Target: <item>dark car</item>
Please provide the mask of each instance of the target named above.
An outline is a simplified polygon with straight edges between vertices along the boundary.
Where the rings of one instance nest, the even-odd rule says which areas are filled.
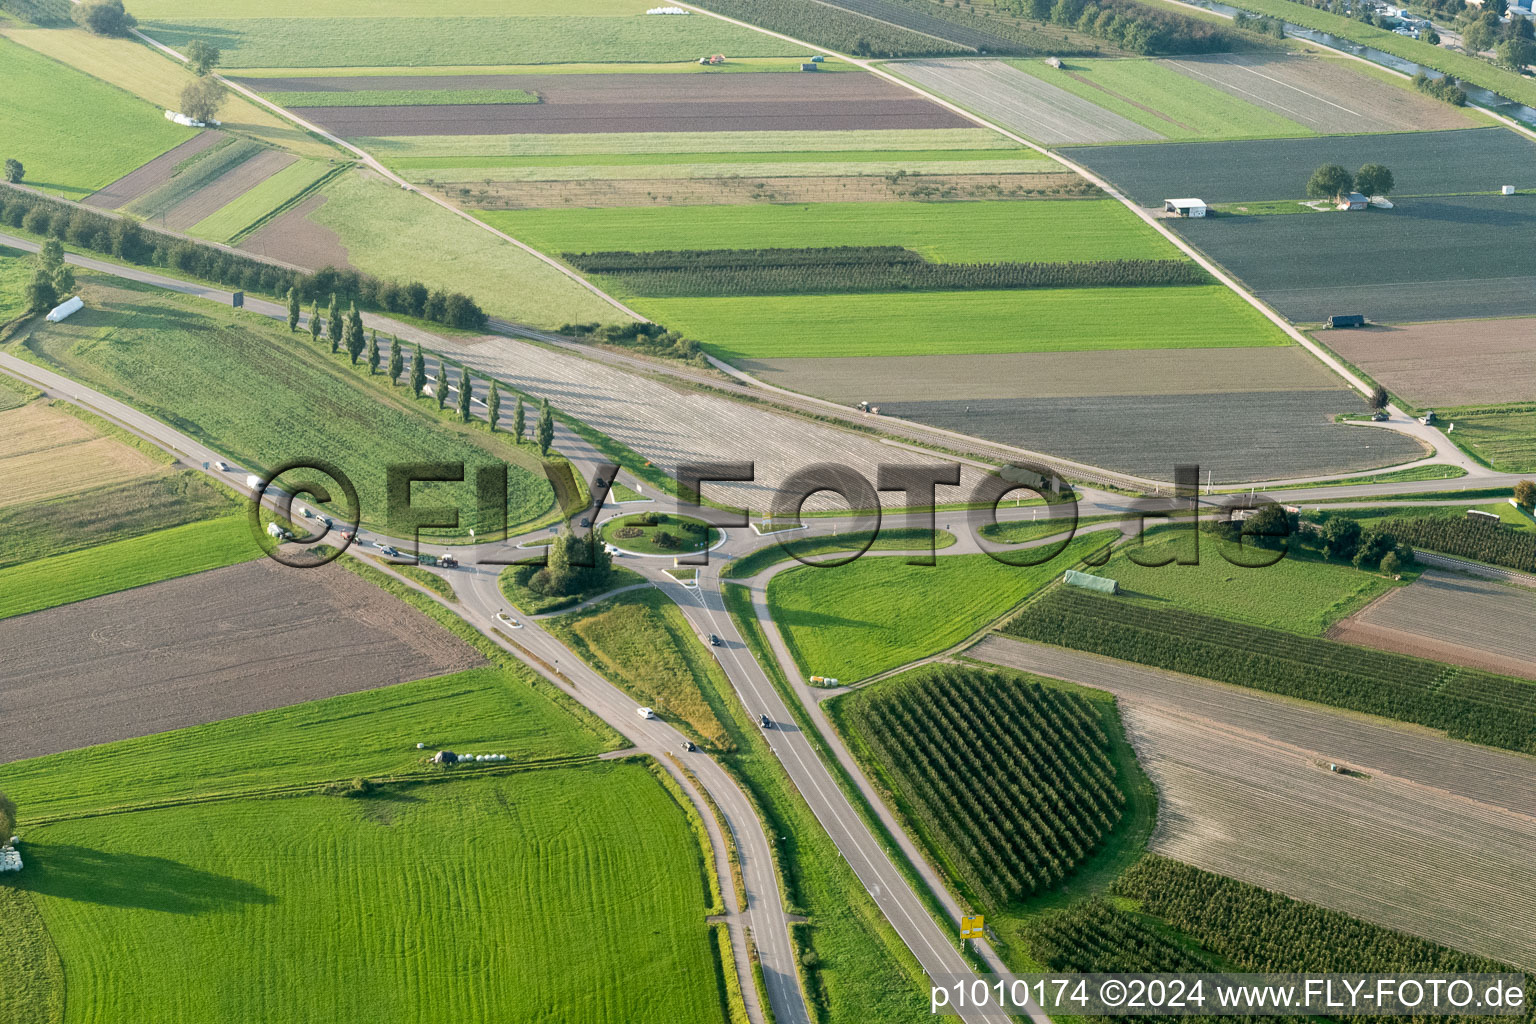
[[[684,749],[688,752],[695,752],[697,749],[696,745],[691,741],[685,740],[684,745]]]
[[[580,527],[585,528],[590,527],[591,521],[589,517],[582,517],[580,521]]]
[[[765,729],[772,728],[772,724],[766,714],[760,714],[759,719],[761,727]]]
[[[709,641],[712,646],[718,647],[723,646],[723,641],[717,634],[710,634]]]

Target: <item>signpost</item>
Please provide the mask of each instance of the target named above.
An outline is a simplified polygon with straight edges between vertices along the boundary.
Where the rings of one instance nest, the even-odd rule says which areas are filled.
[[[960,924],[960,939],[965,940],[978,940],[984,938],[984,933],[983,929],[984,919],[982,915],[962,916]]]

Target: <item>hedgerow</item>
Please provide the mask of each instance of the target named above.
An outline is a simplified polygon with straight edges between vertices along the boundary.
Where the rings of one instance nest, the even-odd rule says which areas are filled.
[[[1036,600],[1002,628],[1004,632],[1034,640],[1445,730],[1450,737],[1536,754],[1536,687],[1528,682],[1484,672],[1166,608],[1157,609],[1059,587]]]

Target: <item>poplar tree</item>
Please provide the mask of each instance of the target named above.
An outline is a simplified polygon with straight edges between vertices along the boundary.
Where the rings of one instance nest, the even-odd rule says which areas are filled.
[[[403,358],[398,337],[392,336],[391,343],[391,349],[388,368],[391,384],[396,386],[403,371]]]
[[[368,365],[370,376],[375,374],[379,367],[381,357],[376,330],[370,331],[368,346]]]
[[[449,389],[446,371],[446,366],[440,359],[435,390],[435,396],[439,410],[444,409]]]
[[[548,455],[554,434],[552,411],[551,410],[547,398],[541,401],[540,412],[536,430],[536,439],[541,455]]]
[[[296,331],[301,316],[301,307],[297,287],[290,287],[287,296],[287,323],[291,333]]]
[[[413,358],[410,381],[413,398],[419,398],[424,390],[426,382],[425,365],[419,344],[415,348]]]
[[[321,332],[322,322],[318,305],[318,300],[312,306],[308,328],[312,341],[318,342]]]
[[[346,327],[346,348],[351,362],[354,366],[366,345],[364,329],[360,314],[354,303],[349,310]]]
[[[487,399],[487,413],[490,430],[495,433],[498,424],[500,404],[499,390],[497,381],[493,378],[490,383]]]
[[[522,396],[518,395],[516,402],[513,417],[513,430],[516,442],[521,443],[524,436],[526,425],[526,415]]]
[[[337,352],[345,329],[344,317],[337,303],[336,295],[332,293],[328,313],[328,333],[331,351],[333,354]]]
[[[459,382],[458,410],[460,421],[466,423],[470,420],[472,391],[472,382],[467,367],[462,367]]]

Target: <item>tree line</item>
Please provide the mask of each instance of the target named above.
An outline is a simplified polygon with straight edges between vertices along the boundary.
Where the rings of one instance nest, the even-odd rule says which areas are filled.
[[[36,235],[50,237],[79,248],[141,266],[160,267],[228,287],[283,298],[294,288],[306,304],[336,292],[362,308],[414,317],[466,330],[484,329],[489,316],[467,295],[431,289],[419,282],[386,281],[362,272],[326,267],[314,272],[296,271],[224,249],[154,231],[129,218],[110,216],[18,189],[0,186],[0,224]]]
[[[838,266],[867,264],[926,263],[926,258],[916,251],[898,246],[837,246],[829,247],[715,249],[631,251],[568,252],[561,254],[565,260],[584,272],[610,274],[639,271],[756,268],[806,266]]]
[[[561,326],[559,332],[577,339],[619,347],[662,358],[676,359],[704,368],[709,364],[699,343],[659,324],[632,322],[616,325],[605,325],[595,322],[574,324],[568,323]]]
[[[1246,48],[1243,35],[1222,26],[1198,20],[1175,12],[1157,9],[1129,0],[1000,0],[999,6],[1037,21],[1045,21],[1105,40],[1115,46],[1138,54],[1181,54],[1223,52]]]
[[[1384,524],[1386,529],[1422,548],[1526,572],[1536,573],[1536,534],[1516,531],[1498,524],[1470,520],[1460,515],[1395,518]]]

